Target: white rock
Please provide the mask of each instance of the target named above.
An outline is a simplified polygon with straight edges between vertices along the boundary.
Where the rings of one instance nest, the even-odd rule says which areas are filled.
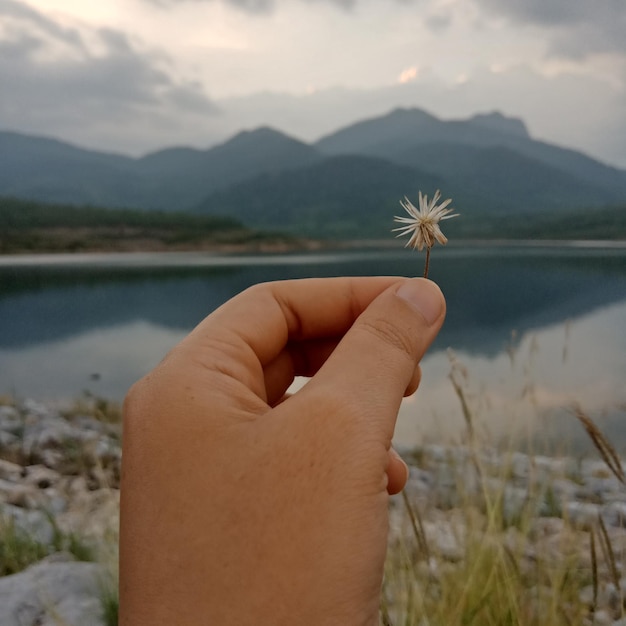
[[[20,445],[20,439],[17,435],[5,430],[0,430],[0,448],[12,448]]]
[[[600,511],[600,506],[596,504],[576,501],[572,501],[565,504],[564,509],[564,516],[574,527],[585,530],[591,529],[597,523]]]
[[[52,545],[55,537],[55,531],[49,518],[46,514],[39,510],[28,510],[9,504],[2,505],[2,516],[14,524],[16,528],[25,533],[35,540],[46,545]]]
[[[434,547],[434,549],[445,561],[457,562],[461,560],[464,554],[464,549],[459,536],[450,522],[442,520],[436,523],[430,522],[424,522],[424,532],[428,545]]]
[[[23,422],[23,420],[17,408],[10,406],[0,406],[0,430],[9,430],[21,426]]]
[[[530,536],[536,539],[558,535],[564,531],[565,523],[563,519],[555,517],[538,517],[531,521]]]
[[[36,489],[26,484],[12,482],[0,479],[0,503],[5,503],[18,506],[24,508],[31,509],[36,507],[42,503],[43,499]]]
[[[61,477],[59,473],[43,465],[31,465],[23,469],[23,481],[28,484],[35,486],[40,489],[47,489],[55,485],[60,481]]]
[[[606,525],[617,527],[626,527],[626,503],[622,502],[612,502],[604,506],[602,510],[602,518]]]
[[[0,479],[2,479],[13,482],[19,482],[23,477],[23,468],[21,465],[4,460],[0,459]]]
[[[599,610],[594,613],[593,620],[593,626],[611,626],[613,620],[608,611],[604,610]]]
[[[5,626],[20,626],[35,624],[42,626],[104,626],[100,601],[99,602],[101,567],[93,563],[69,563],[41,562],[20,573],[0,578],[0,625]]]

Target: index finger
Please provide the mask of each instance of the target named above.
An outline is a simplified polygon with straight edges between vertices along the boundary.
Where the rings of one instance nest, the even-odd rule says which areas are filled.
[[[221,306],[196,327],[185,341],[188,349],[204,353],[203,362],[218,346],[219,357],[248,361],[255,356],[262,368],[273,361],[281,352],[288,342],[342,336],[351,326],[355,320],[379,294],[395,283],[402,281],[403,277],[342,277],[331,278],[292,280],[258,284],[246,290]]]

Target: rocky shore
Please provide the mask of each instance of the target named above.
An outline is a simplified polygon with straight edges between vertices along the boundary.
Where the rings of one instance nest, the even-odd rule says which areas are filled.
[[[413,585],[422,596],[421,604],[428,606],[428,594],[434,594],[438,603],[447,586],[458,584],[469,587],[462,576],[478,576],[474,563],[505,580],[506,592],[517,594],[523,618],[505,623],[538,624],[579,624],[587,626],[626,626],[626,487],[621,467],[614,473],[602,458],[584,458],[533,456],[514,451],[504,452],[486,447],[450,447],[432,445],[402,454],[410,465],[410,477],[403,496],[393,498],[391,509],[390,560],[398,551],[405,555],[403,559],[396,559],[391,568],[406,569],[406,553],[411,557],[410,576],[400,579],[401,594],[394,573],[389,576],[388,601],[392,607],[406,605],[406,587]],[[560,620],[542,619],[549,609],[559,612]],[[496,582],[487,593],[497,596],[502,590]],[[423,619],[412,623],[423,625],[446,623]],[[502,623],[477,619],[474,623]]]
[[[0,623],[4,626],[111,626],[116,623],[116,559],[121,449],[121,424],[106,420],[109,416],[98,410],[98,400],[83,401],[65,412],[28,400],[0,405],[0,575]]]
[[[551,582],[525,574],[548,564],[552,571],[560,566],[576,578],[575,594],[560,599],[569,618],[562,623],[625,626],[624,601],[626,594],[626,487],[600,458],[550,458],[481,447],[476,449],[432,445],[402,453],[412,468],[405,495],[392,498],[389,569],[400,552],[411,561],[410,578],[425,599],[431,593],[440,594],[452,575],[467,566],[476,540],[482,546],[489,542],[515,564],[538,611],[542,611],[540,598],[549,594]],[[30,400],[6,400],[0,407],[0,623],[4,626],[113,626],[117,615],[116,574],[121,448],[121,428],[118,411],[100,400],[88,398],[65,411]],[[406,605],[406,580],[389,575],[385,589],[388,623],[397,623]],[[423,626],[441,622],[421,619]]]

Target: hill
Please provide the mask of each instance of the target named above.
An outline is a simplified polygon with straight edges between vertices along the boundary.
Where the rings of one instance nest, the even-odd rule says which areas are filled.
[[[148,212],[139,210],[80,207],[58,204],[42,204],[37,202],[0,197],[0,254],[47,252],[166,250],[206,249],[281,249],[285,247],[297,247],[304,243],[281,234],[253,231],[231,217],[197,215],[156,211]]]
[[[384,116],[362,121],[342,129],[319,140],[315,145],[320,152],[330,155],[345,154],[360,154],[385,158],[405,164],[406,155],[438,146],[466,146],[482,149],[486,148],[503,147],[592,184],[605,188],[613,200],[617,194],[623,199],[626,192],[626,171],[603,164],[579,152],[532,139],[523,122],[515,118],[507,118],[497,113],[475,116],[467,120],[455,121],[443,121],[418,109],[398,109]]]
[[[384,116],[359,122],[342,129],[310,145],[268,127],[242,132],[222,144],[202,150],[186,147],[168,148],[137,158],[86,150],[51,139],[0,132],[0,195],[58,203],[180,211],[232,216],[253,228],[285,230],[305,236],[357,238],[387,236],[404,194],[415,201],[419,189],[430,195],[438,188],[454,201],[454,207],[475,223],[469,230],[489,231],[489,224],[522,216],[561,218],[573,211],[623,207],[626,200],[626,172],[599,162],[581,153],[532,139],[522,120],[492,113],[447,122],[419,109],[398,109]],[[465,227],[452,225],[453,231]]]
[[[269,128],[260,128],[253,131],[244,131],[221,145],[202,151],[187,148],[167,149],[150,154],[137,161],[137,170],[143,180],[150,181],[151,192],[142,205],[147,208],[155,208],[184,210],[195,206],[210,193],[263,174],[289,171],[294,168],[306,166],[321,160],[322,156],[311,146]]]
[[[418,184],[425,188],[436,188],[444,182],[438,177],[410,167],[393,164],[382,159],[358,156],[339,156],[329,158],[309,167],[259,177],[209,196],[198,208],[199,213],[231,215],[255,228],[273,228],[314,237],[386,237],[393,223],[393,215],[399,211],[398,190],[416,189]]]
[[[55,203],[168,210],[187,210],[198,204],[207,195],[224,187],[264,173],[282,171],[310,164],[322,158],[315,148],[267,128],[240,133],[225,143],[206,150],[197,150],[189,148],[172,148],[149,154],[139,159],[81,149],[59,141],[0,131],[0,195]]]
[[[109,206],[141,206],[142,193],[134,169],[134,160],[123,156],[82,149],[54,139],[30,136],[11,132],[0,132],[0,195],[28,199],[40,200],[52,203],[63,202]]]

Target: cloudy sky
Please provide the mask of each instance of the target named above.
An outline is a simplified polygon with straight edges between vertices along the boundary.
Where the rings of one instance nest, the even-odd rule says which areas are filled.
[[[242,129],[267,124],[309,141],[348,123],[387,112],[397,106],[418,106],[446,120],[495,110],[524,119],[534,137],[578,149],[626,169],[626,2],[620,0],[304,0],[0,0],[0,129],[53,136],[88,147],[138,154],[163,146],[187,144],[206,148]]]

